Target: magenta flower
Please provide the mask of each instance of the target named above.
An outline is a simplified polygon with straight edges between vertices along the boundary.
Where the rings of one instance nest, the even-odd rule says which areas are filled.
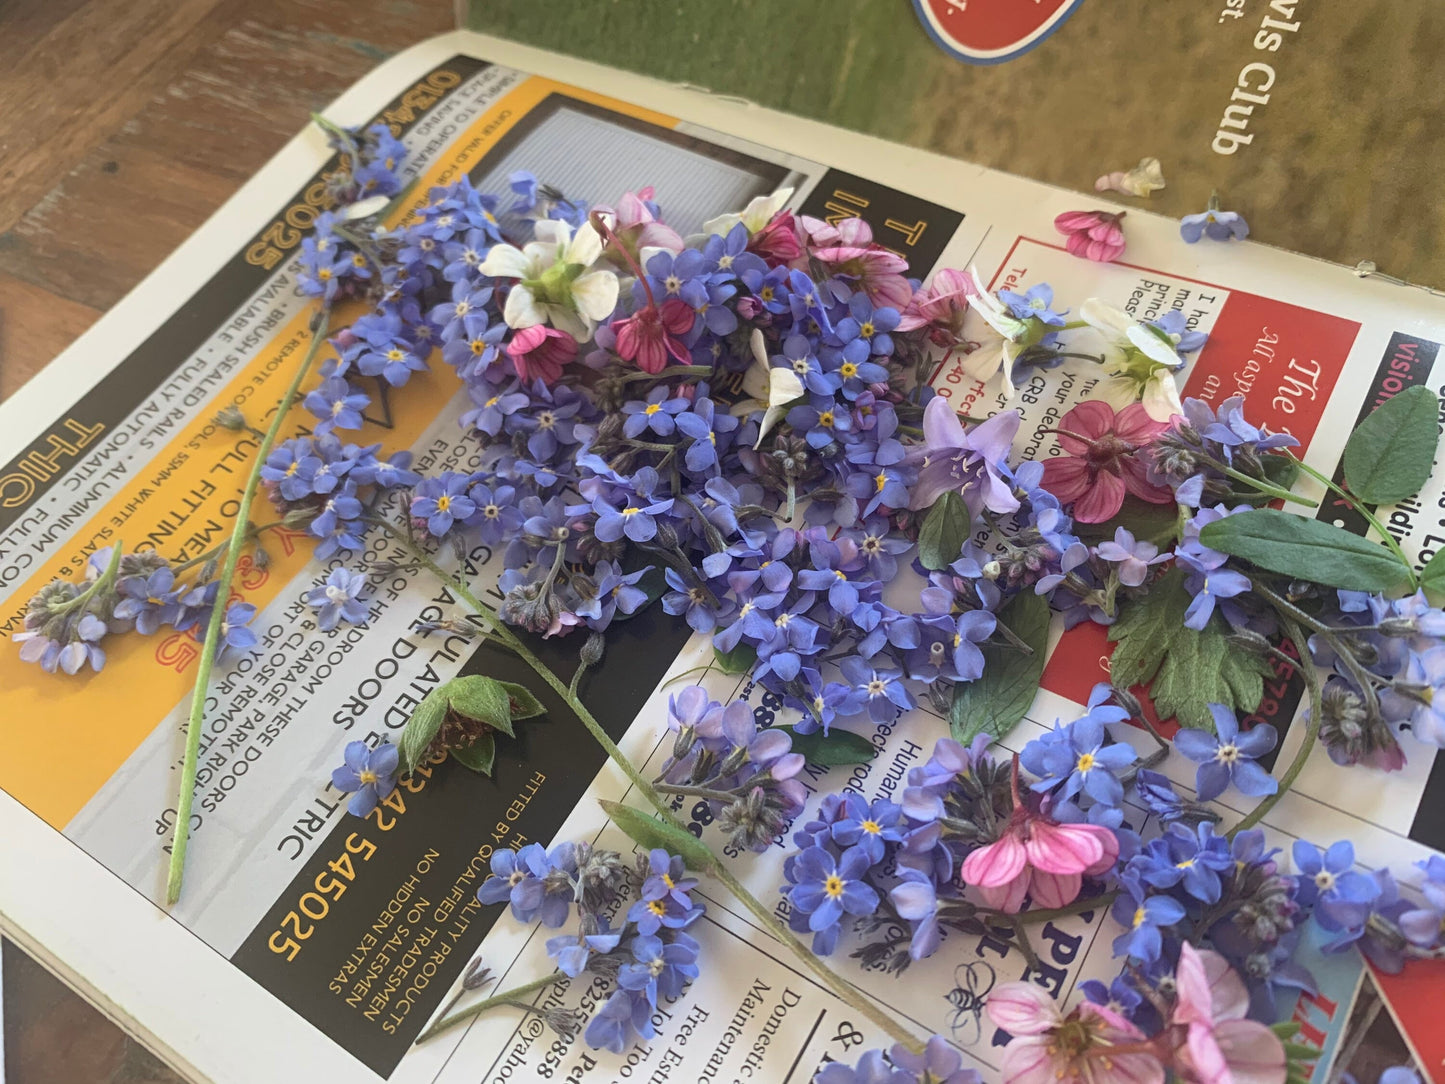
[[[961,867],[961,884],[978,888],[987,906],[1010,913],[1018,913],[1027,895],[1045,908],[1066,906],[1078,897],[1084,875],[1098,875],[1112,867],[1119,854],[1118,842],[1111,828],[1085,823],[1061,824],[1029,808],[1020,797],[1017,758],[1013,770],[1014,810],[1001,838],[968,854]]]
[[[622,196],[616,209],[604,206],[595,206],[592,212],[611,216],[615,239],[627,248],[635,258],[643,248],[660,248],[677,254],[686,247],[683,239],[674,229],[658,219],[655,213],[654,190],[652,186],[648,186],[635,193],[629,192]]]
[[[992,1023],[1013,1036],[1002,1055],[1002,1079],[1012,1084],[1162,1084],[1165,1072],[1159,1059],[1147,1049],[1138,1049],[1146,1037],[1135,1026],[1108,1007],[1085,1001],[1065,1016],[1047,990],[1032,982],[1010,982],[995,988],[987,998],[986,1010]]]
[[[875,307],[889,307],[902,311],[912,299],[912,289],[903,273],[909,268],[906,259],[874,242],[871,228],[864,220],[857,218],[844,219],[837,226],[804,216],[801,222],[808,234],[810,254],[827,272],[852,280],[856,287],[864,292]]]
[[[900,316],[897,331],[908,331],[926,327],[930,341],[942,347],[955,347],[967,342],[967,337],[963,332],[964,319],[969,307],[969,300],[976,290],[973,280],[966,272],[954,269],[942,269],[934,275],[928,286],[915,292]]]
[[[746,250],[760,257],[771,267],[786,265],[801,256],[803,249],[799,239],[797,222],[792,212],[786,209],[778,212],[759,230],[750,237]]]
[[[664,301],[660,307],[650,303],[629,317],[613,321],[610,326],[616,336],[616,352],[626,360],[635,360],[639,368],[655,375],[665,367],[669,356],[681,363],[690,362],[690,352],[680,337],[692,329],[694,322],[694,311],[682,300],[674,298]]]
[[[1043,486],[1064,504],[1074,503],[1073,516],[1082,523],[1105,522],[1119,512],[1127,493],[1153,504],[1169,504],[1174,498],[1170,488],[1149,482],[1147,459],[1139,454],[1150,446],[1169,425],[1152,419],[1143,405],[1136,402],[1118,412],[1101,400],[1086,400],[1067,412],[1058,425],[1059,443],[1066,454],[1049,459],[1044,464]]]
[[[506,349],[518,375],[525,383],[540,378],[548,386],[555,384],[562,374],[562,367],[575,360],[578,350],[578,341],[566,332],[539,324],[516,330]]]
[[[1287,1072],[1285,1051],[1278,1036],[1265,1025],[1246,1018],[1250,996],[1244,983],[1222,956],[1209,950],[1197,951],[1187,941],[1182,944],[1176,973],[1177,1001],[1170,1019],[1171,1027],[1187,1027],[1187,1036],[1175,1052],[1177,1076],[1190,1084],[1284,1084]]]
[[[1125,251],[1125,239],[1120,223],[1127,212],[1112,213],[1104,211],[1073,211],[1058,215],[1054,221],[1056,229],[1066,236],[1066,248],[1073,255],[1099,262],[1113,262]]]

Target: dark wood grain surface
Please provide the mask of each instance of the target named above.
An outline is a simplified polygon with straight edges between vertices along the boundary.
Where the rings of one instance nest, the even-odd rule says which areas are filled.
[[[6,398],[59,353],[153,269],[321,108],[390,54],[454,26],[449,0],[0,0],[0,399]],[[4,945],[6,1083],[11,1084],[173,1084],[177,1077],[12,945]]]

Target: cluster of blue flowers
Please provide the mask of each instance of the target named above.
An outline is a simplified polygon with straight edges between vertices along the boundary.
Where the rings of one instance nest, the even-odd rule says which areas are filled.
[[[699,943],[685,931],[703,915],[705,908],[690,895],[698,882],[687,875],[681,858],[656,849],[640,857],[635,871],[637,896],[618,927],[610,924],[635,876],[620,854],[583,843],[560,843],[549,851],[534,842],[516,850],[501,848],[491,856],[491,875],[477,892],[483,904],[508,903],[513,917],[524,923],[537,922],[553,930],[566,924],[575,907],[578,922],[575,932],[549,937],[545,948],[560,972],[573,979],[587,971],[615,982],[615,990],[588,1023],[584,1037],[589,1046],[621,1053],[631,1042],[655,1036],[654,1018],[660,1003],[673,1003],[699,974]]]

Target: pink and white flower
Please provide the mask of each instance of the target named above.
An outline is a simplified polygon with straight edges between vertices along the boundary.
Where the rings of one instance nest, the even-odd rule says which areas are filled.
[[[578,342],[566,332],[540,325],[534,325],[515,332],[505,350],[511,359],[518,376],[527,384],[538,378],[549,387],[561,378],[563,367],[575,360],[578,352]]]
[[[874,242],[871,228],[866,221],[858,218],[845,219],[835,225],[805,216],[799,220],[807,234],[808,253],[830,273],[849,279],[866,294],[875,307],[890,307],[902,311],[912,299],[912,289],[905,275],[908,265],[904,258]]]
[[[916,291],[901,314],[897,330],[906,332],[927,326],[929,339],[936,345],[944,347],[955,347],[966,341],[963,331],[964,319],[969,308],[969,298],[981,291],[966,272],[946,268],[937,272],[927,286]]]
[[[1197,950],[1187,942],[1182,945],[1176,973],[1177,1000],[1170,1019],[1170,1027],[1188,1029],[1174,1051],[1177,1078],[1188,1084],[1283,1084],[1287,1075],[1286,1053],[1278,1036],[1264,1024],[1246,1018],[1250,998],[1244,982],[1220,954],[1207,950]]]
[[[1029,982],[1012,982],[993,989],[985,1007],[991,1022],[1014,1037],[1002,1053],[1002,1079],[1012,1084],[1163,1084],[1164,1068],[1156,1055],[1144,1046],[1146,1036],[1125,1019],[1105,1006],[1084,1002],[1067,1014],[1062,1014],[1055,999],[1044,988]]]
[[[1050,908],[1066,906],[1078,897],[1084,875],[1096,876],[1112,868],[1119,855],[1118,839],[1110,828],[1086,823],[1062,824],[1030,809],[1020,797],[1016,759],[1013,770],[1014,810],[1000,839],[970,852],[961,866],[961,884],[977,888],[987,906],[1009,913],[1017,913],[1029,895],[1040,906]]]
[[[1125,239],[1120,223],[1127,212],[1085,211],[1060,213],[1054,220],[1055,228],[1066,237],[1066,248],[1071,254],[1097,262],[1111,262],[1124,253]]]

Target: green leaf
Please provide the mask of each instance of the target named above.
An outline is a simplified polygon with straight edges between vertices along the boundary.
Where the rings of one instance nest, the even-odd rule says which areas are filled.
[[[525,687],[511,682],[499,681],[498,683],[510,698],[511,704],[510,719],[515,720],[523,720],[546,714],[547,709],[538,698]]]
[[[751,670],[757,659],[755,647],[745,643],[739,643],[731,652],[723,652],[714,647],[715,660],[720,669],[726,674],[745,674]]]
[[[649,850],[659,848],[683,858],[686,868],[705,873],[713,868],[714,860],[711,851],[696,837],[687,831],[634,808],[606,800],[599,800],[604,812],[634,841]]]
[[[1438,598],[1445,595],[1445,550],[1436,553],[1425,566],[1420,577],[1420,584],[1428,594]]]
[[[1028,654],[1009,644],[987,643],[981,646],[986,661],[982,677],[972,682],[955,683],[950,715],[952,736],[965,745],[982,732],[1001,739],[1023,718],[1037,695],[1046,657],[1051,612],[1047,599],[1027,590],[1016,596],[998,610],[998,619],[1033,650]]]
[[[489,733],[483,735],[470,745],[464,748],[451,749],[451,756],[464,766],[475,772],[489,776],[491,775],[495,757],[495,736]]]
[[[1121,609],[1120,619],[1109,629],[1109,639],[1117,644],[1110,663],[1111,681],[1122,689],[1147,684],[1161,718],[1175,717],[1183,726],[1213,731],[1209,703],[1221,703],[1242,714],[1253,711],[1262,699],[1265,677],[1273,675],[1263,657],[1231,647],[1226,637],[1226,627],[1220,615],[1213,615],[1203,631],[1183,627],[1184,614],[1192,600],[1182,571],[1173,568],[1157,581],[1146,596]]]
[[[424,759],[426,751],[441,728],[448,710],[444,684],[435,688],[425,696],[408,721],[397,741],[401,773],[411,772]]]
[[[1367,416],[1350,436],[1343,453],[1344,473],[1349,489],[1360,501],[1371,504],[1391,504],[1418,493],[1428,480],[1432,469],[1438,440],[1439,399],[1435,391],[1423,386],[1415,386],[1404,390],[1388,399]]]
[[[971,530],[971,517],[959,492],[950,490],[943,493],[930,508],[921,524],[918,545],[920,562],[928,569],[936,571],[944,569],[958,559]]]
[[[1411,571],[1384,547],[1331,524],[1272,509],[1255,509],[1218,520],[1203,527],[1199,539],[1207,547],[1248,560],[1262,569],[1337,588],[1372,592],[1387,590],[1408,582]]]
[[[877,748],[863,736],[835,727],[825,736],[821,730],[806,734],[798,734],[791,725],[774,728],[787,732],[792,740],[792,750],[803,755],[806,761],[812,764],[828,767],[868,763],[874,758]]]
[[[479,721],[510,737],[515,736],[511,721],[512,717],[508,693],[496,679],[479,675],[468,675],[448,681],[443,687],[451,709],[467,718]]]

